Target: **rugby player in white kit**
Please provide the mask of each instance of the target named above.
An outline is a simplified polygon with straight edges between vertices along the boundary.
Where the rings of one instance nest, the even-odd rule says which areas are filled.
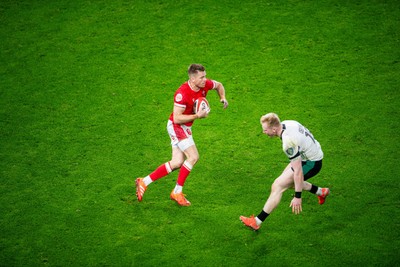
[[[298,214],[302,211],[302,202],[301,195],[303,190],[308,191],[318,196],[319,204],[323,204],[330,192],[329,188],[322,188],[305,181],[318,174],[322,167],[323,152],[319,143],[310,132],[309,130],[298,122],[292,120],[280,121],[279,117],[274,113],[269,113],[261,117],[260,121],[264,133],[271,137],[280,137],[282,141],[282,147],[284,152],[288,157],[290,162],[279,177],[276,178],[271,188],[271,192],[260,214],[256,217],[252,216],[250,217],[240,216],[240,220],[247,226],[254,230],[258,230],[263,222],[278,205],[281,199],[283,192],[294,186],[295,194],[290,205],[293,213]]]

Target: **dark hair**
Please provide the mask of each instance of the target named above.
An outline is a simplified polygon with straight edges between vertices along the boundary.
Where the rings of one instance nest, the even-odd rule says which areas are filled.
[[[205,71],[205,67],[203,65],[199,64],[191,64],[188,69],[188,74],[190,75],[195,74],[199,71]]]

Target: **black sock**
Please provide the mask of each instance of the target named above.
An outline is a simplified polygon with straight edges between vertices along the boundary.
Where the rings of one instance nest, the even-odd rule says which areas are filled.
[[[312,186],[309,192],[315,194],[316,194],[318,190],[318,186],[312,184]]]
[[[256,217],[259,219],[263,222],[269,215],[268,213],[264,212],[264,210],[260,211],[262,212]]]

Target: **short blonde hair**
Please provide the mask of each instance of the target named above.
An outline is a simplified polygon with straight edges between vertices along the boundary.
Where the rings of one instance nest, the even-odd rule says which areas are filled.
[[[269,127],[276,127],[280,125],[280,120],[277,114],[273,113],[270,113],[263,115],[260,120],[260,124],[267,123]]]

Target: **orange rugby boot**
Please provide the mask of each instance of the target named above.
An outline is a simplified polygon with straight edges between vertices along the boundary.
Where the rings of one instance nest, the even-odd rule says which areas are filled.
[[[256,220],[253,214],[251,217],[240,216],[240,220],[241,220],[243,224],[252,229],[255,231],[257,231],[260,227],[261,226],[257,225]]]
[[[329,188],[322,188],[322,195],[318,196],[319,203],[320,205],[324,204],[326,198],[330,193],[330,192]]]
[[[177,193],[175,194],[173,190],[170,195],[170,198],[175,201],[181,206],[190,206],[191,204],[185,197],[185,195],[181,192],[182,193]]]
[[[136,182],[136,195],[139,202],[142,201],[143,197],[144,194],[147,188],[147,187],[143,181],[143,178],[137,178],[135,182]]]

